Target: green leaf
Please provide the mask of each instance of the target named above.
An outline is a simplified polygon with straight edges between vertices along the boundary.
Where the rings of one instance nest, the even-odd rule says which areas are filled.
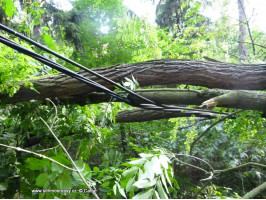
[[[62,157],[60,154],[59,156],[51,157],[53,159],[65,165],[70,166],[71,164],[71,162],[62,155]]]
[[[47,164],[47,163],[44,159],[42,160],[34,158],[28,158],[26,162],[28,163],[28,168],[32,170],[40,170],[44,169]]]
[[[176,189],[180,189],[178,182],[175,180],[177,179],[173,179],[173,182]]]
[[[117,186],[116,183],[113,187],[113,191],[116,196],[117,190]]]
[[[135,166],[131,167],[131,168],[127,170],[122,173],[123,176],[128,178],[134,176],[138,170],[139,168]]]
[[[142,179],[144,180],[140,180],[134,183],[133,185],[139,188],[145,188],[150,187],[156,184],[156,179],[151,180],[147,179]]]
[[[36,181],[36,185],[42,187],[43,187],[48,180],[48,174],[46,173],[42,173],[37,177]]]
[[[5,11],[6,15],[11,18],[13,17],[14,13],[17,14],[17,11],[15,6],[13,0],[2,0],[2,7]]]
[[[58,173],[58,174],[62,172],[64,169],[65,168],[61,166],[56,163],[52,162],[51,167],[51,171],[54,172]]]
[[[160,180],[159,179],[156,183],[156,185],[159,195],[161,199],[168,199],[168,197],[163,188],[162,184]]]
[[[127,163],[134,165],[143,165],[141,164],[145,163],[146,159],[142,159],[144,158],[141,159],[133,160]]]
[[[74,179],[77,183],[79,185],[83,185],[84,183],[82,179],[78,173],[73,171],[72,174],[72,175]]]
[[[153,189],[149,189],[149,190],[144,191],[137,194],[133,197],[131,198],[134,199],[150,199],[152,195],[153,191]]]
[[[169,193],[166,181],[164,175],[164,173],[161,174],[161,179],[163,184],[165,188],[167,193],[169,194]]]
[[[72,187],[72,181],[70,176],[69,173],[63,173],[65,174],[61,174],[58,178],[56,182],[58,188],[61,189],[71,189]]]
[[[166,169],[164,169],[164,173],[167,180],[170,185],[172,186],[172,184],[168,175],[168,173]]]
[[[157,156],[154,156],[151,160],[151,165],[154,172],[154,173],[158,175],[162,173],[162,169],[161,166],[160,161]]]
[[[127,193],[133,191],[135,187],[133,185],[135,182],[135,178],[133,177],[129,179],[126,186],[126,191]]]
[[[116,184],[120,194],[125,198],[127,198],[124,190],[117,181],[115,182]]]
[[[53,41],[52,37],[49,35],[45,33],[42,35],[42,38],[50,49],[55,50],[56,50],[56,47],[54,42]]]
[[[143,158],[149,158],[153,156],[154,155],[150,154],[140,153],[139,156]]]
[[[168,169],[168,163],[170,163],[170,159],[166,156],[164,155],[160,155],[159,158],[160,162],[165,169]]]
[[[154,174],[153,167],[150,161],[148,161],[144,164],[144,168],[146,177],[150,179],[151,180],[155,179],[154,178],[155,172]]]
[[[146,179],[147,178],[142,169],[140,167],[138,175],[138,180]]]
[[[160,199],[160,197],[157,191],[155,190],[154,189],[153,198],[154,199]]]
[[[49,174],[49,181],[52,182],[56,179],[56,174],[57,173],[53,172]]]

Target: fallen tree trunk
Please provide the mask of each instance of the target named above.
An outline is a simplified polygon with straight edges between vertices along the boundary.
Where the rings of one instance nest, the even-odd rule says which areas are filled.
[[[202,105],[208,108],[217,106],[221,107],[236,108],[252,110],[257,110],[261,111],[266,112],[266,92],[244,91],[236,91],[214,90],[205,90],[183,91],[171,89],[160,89],[158,90],[147,90],[137,91],[137,93],[141,95],[154,101],[159,104],[174,104],[181,105],[179,104],[188,105]],[[162,119],[166,119],[176,117],[188,117],[192,115],[184,112],[178,113],[173,113],[157,111],[145,110],[141,109],[132,110],[119,112],[116,118],[116,122],[139,122]],[[204,113],[204,115],[200,114],[201,113],[193,114],[197,117],[205,117],[210,118],[218,116],[210,111],[209,116]],[[204,99],[209,99],[205,102]]]
[[[168,88],[162,88],[160,89],[153,89],[135,90],[134,92],[146,98],[150,99],[158,104],[179,105],[204,105],[208,108],[215,107],[215,106],[231,108],[237,108],[242,109],[263,111],[266,112],[266,92],[256,91],[240,91],[220,90],[216,89],[204,90],[184,90]],[[110,97],[103,93],[93,93],[87,96],[88,101],[87,103],[92,103],[110,102]],[[129,98],[138,103],[143,103],[133,96],[129,95]],[[72,103],[80,103],[79,99],[73,99]],[[126,95],[123,91],[118,93],[122,95]]]
[[[258,90],[266,90],[266,64],[241,65],[225,63],[184,60],[156,60],[146,62],[122,65],[104,68],[95,69],[95,71],[108,78],[117,82],[121,82],[126,77],[134,76],[141,86],[177,84],[186,84],[202,86],[210,88],[233,89]],[[50,76],[31,81],[39,92],[39,94],[32,90],[27,88],[22,85],[18,92],[11,98],[2,95],[0,98],[2,103],[13,103],[27,101],[34,99],[39,100],[43,100],[46,98],[58,98],[62,100],[77,98],[85,98],[90,93],[96,90],[78,81],[63,74],[58,75]],[[113,90],[113,86],[98,79],[84,72],[79,73]]]

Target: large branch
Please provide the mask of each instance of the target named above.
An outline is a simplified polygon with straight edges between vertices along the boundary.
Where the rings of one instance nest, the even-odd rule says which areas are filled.
[[[257,196],[257,195],[261,193],[265,190],[266,190],[266,182],[264,182],[264,183],[255,188],[242,197],[242,199],[252,199]]]
[[[127,110],[119,112],[117,116],[116,117],[116,122],[127,122],[125,123],[132,122],[141,122],[155,120],[161,119],[165,119],[181,117],[191,117],[192,115],[191,113],[181,112],[171,112],[161,111],[147,110],[139,109],[136,109],[132,110]],[[212,113],[210,110],[210,113],[205,113],[207,112],[201,113],[194,113],[193,115],[197,117],[213,118],[218,116],[218,114]]]
[[[186,84],[202,86],[210,88],[233,89],[260,90],[266,90],[266,65],[264,64],[242,65],[223,63],[186,60],[156,60],[146,62],[122,65],[104,68],[95,69],[95,71],[117,82],[121,82],[126,77],[134,76],[141,86],[177,84]],[[96,90],[63,74],[53,76],[50,76],[31,81],[40,94],[37,93],[27,88],[22,85],[18,92],[10,100],[5,96],[1,96],[1,101],[12,103],[31,100],[31,99],[42,100],[46,98],[53,98],[57,97],[64,100],[67,99],[79,98],[82,100],[90,93]],[[114,87],[84,72],[79,73],[109,88],[113,89]]]
[[[257,110],[266,112],[266,92],[244,91],[237,91],[215,90],[197,90],[189,91],[185,90],[165,89],[156,89],[154,90],[145,90],[135,91],[139,94],[154,101],[159,104],[194,105],[200,105],[202,104],[208,107],[220,106],[221,107],[235,108],[253,110]],[[135,110],[131,110],[119,112],[116,118],[117,122],[138,122],[179,117],[187,117],[192,115],[184,112],[180,113],[174,113],[155,111],[137,109]],[[217,114],[210,111],[209,116],[198,113],[194,116],[201,117],[206,117],[208,118],[217,117]]]

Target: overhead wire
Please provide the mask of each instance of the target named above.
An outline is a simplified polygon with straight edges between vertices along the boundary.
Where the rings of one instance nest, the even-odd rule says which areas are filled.
[[[0,42],[22,53],[34,58],[42,63],[63,73],[89,85],[118,99],[126,103],[131,104],[132,104],[128,99],[124,98],[110,90],[97,83],[78,74],[46,58],[45,57],[38,54],[29,50],[26,48],[16,43],[11,40],[4,37],[0,35]]]
[[[14,49],[35,59],[46,65],[63,73],[82,82],[103,92],[107,94],[116,99],[126,103],[132,106],[150,110],[161,110],[169,112],[188,112],[192,114],[198,114],[204,116],[216,115],[223,114],[229,114],[222,112],[224,113],[214,111],[183,107],[179,106],[171,106],[159,105],[151,100],[144,97],[134,92],[111,80],[79,64],[74,61],[67,58],[40,44],[13,30],[1,24],[0,25],[0,29],[12,34],[26,41],[67,62],[105,81],[114,85],[123,90],[127,93],[136,97],[140,100],[146,102],[141,104],[133,102],[131,99],[125,98],[100,84],[70,70],[57,63],[54,62],[45,57],[33,52],[11,40],[0,35],[0,42]]]
[[[18,37],[32,44],[49,53],[81,69],[113,85],[127,92],[128,93],[138,97],[139,98],[143,100],[152,104],[156,103],[155,102],[142,96],[137,94],[130,90],[111,80],[105,77],[98,73],[91,70],[72,60],[63,56],[52,50],[48,48],[29,38],[7,27],[0,23],[0,29],[1,29]]]

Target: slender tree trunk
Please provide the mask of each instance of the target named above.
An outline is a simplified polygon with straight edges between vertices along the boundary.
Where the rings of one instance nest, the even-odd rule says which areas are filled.
[[[247,60],[247,57],[248,53],[246,44],[245,42],[244,44],[247,33],[247,31],[245,19],[245,13],[244,0],[237,0],[238,2],[239,20],[239,36],[238,40],[239,56],[239,62],[241,63]]]

